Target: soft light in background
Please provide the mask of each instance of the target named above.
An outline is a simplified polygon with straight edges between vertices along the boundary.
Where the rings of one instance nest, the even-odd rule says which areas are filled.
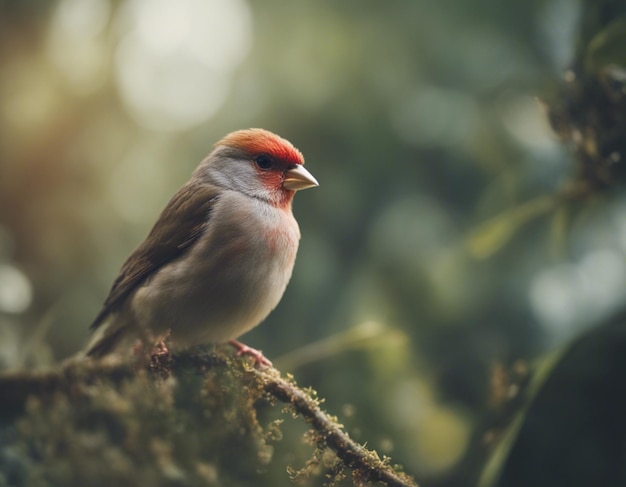
[[[218,139],[231,130],[259,126],[279,133],[300,148],[321,187],[298,195],[294,207],[303,235],[293,279],[277,311],[243,340],[261,349],[283,369],[319,390],[329,410],[341,415],[352,435],[423,477],[445,481],[449,471],[461,475],[470,450],[484,452],[479,425],[489,413],[489,375],[494,364],[528,360],[563,343],[616,308],[625,297],[626,201],[617,198],[600,204],[575,221],[565,254],[554,250],[548,219],[536,219],[496,255],[481,260],[481,247],[467,247],[467,237],[483,221],[536,196],[554,191],[572,173],[569,155],[552,136],[535,96],[559,75],[572,57],[580,6],[576,0],[542,0],[512,3],[495,0],[308,2],[225,0],[67,0],[55,1],[0,1],[0,360],[3,367],[51,365],[78,351],[121,263],[146,234],[164,205]],[[289,461],[297,462],[307,453],[277,450]]]

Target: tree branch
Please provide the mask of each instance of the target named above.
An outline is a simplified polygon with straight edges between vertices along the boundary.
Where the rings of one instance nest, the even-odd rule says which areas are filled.
[[[288,404],[312,426],[316,433],[314,437],[318,447],[331,449],[344,464],[354,472],[356,479],[372,482],[382,482],[391,487],[416,487],[416,483],[407,474],[396,472],[387,460],[381,460],[376,453],[365,448],[352,440],[340,424],[326,414],[319,406],[320,402],[311,393],[299,388],[291,378],[284,379],[276,368],[254,369],[243,361],[234,361],[223,355],[194,350],[171,355],[153,356],[147,367],[118,362],[95,362],[89,361],[69,362],[57,370],[42,373],[23,371],[0,374],[0,395],[3,399],[0,414],[4,419],[19,414],[30,396],[41,398],[57,393],[69,393],[83,387],[93,385],[104,379],[117,385],[134,376],[146,372],[157,379],[190,374],[205,376],[208,371],[217,367],[234,369],[248,385],[269,397]]]
[[[376,453],[365,448],[352,440],[339,424],[328,416],[319,406],[319,402],[293,383],[280,377],[280,373],[276,369],[255,370],[254,372],[263,382],[265,392],[282,402],[290,404],[294,407],[295,411],[307,420],[319,435],[316,439],[319,446],[328,446],[350,468],[358,471],[362,480],[383,482],[392,487],[413,487],[417,485],[408,475],[396,472],[388,463],[381,460]]]

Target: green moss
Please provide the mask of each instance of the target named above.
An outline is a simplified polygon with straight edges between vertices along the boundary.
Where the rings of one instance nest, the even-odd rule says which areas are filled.
[[[250,387],[242,387],[233,369],[221,368],[209,372],[203,377],[190,374],[155,381],[151,375],[143,373],[117,382],[101,378],[92,384],[83,384],[47,397],[30,397],[22,416],[4,431],[6,441],[2,451],[0,471],[5,472],[2,484],[22,486],[176,485],[187,486],[203,485],[238,486],[253,485],[258,471],[272,459],[272,448],[266,444],[266,435],[257,420],[254,404],[259,394]],[[275,425],[270,437],[277,438]]]
[[[282,485],[289,477],[299,485],[346,485],[348,468],[358,477],[380,480],[394,486],[414,486],[410,479],[401,476],[378,456],[350,440],[336,419],[319,409],[321,401],[313,389],[299,389],[291,376],[284,379],[275,368],[254,369],[244,360],[233,360],[226,356],[198,350],[174,356],[157,356],[148,364],[134,364],[95,362],[72,362],[59,370],[41,374],[24,371],[0,376],[0,393],[5,392],[5,408],[0,410],[0,417],[6,422],[0,429],[0,486],[96,486],[103,485],[231,486],[274,485],[277,478]],[[273,462],[275,443],[283,439],[277,405],[279,401],[286,404],[283,412],[306,421],[312,428],[299,439],[291,436],[287,443],[304,440],[312,456],[306,461],[307,451],[286,461]],[[305,465],[299,470],[286,468],[291,459]]]

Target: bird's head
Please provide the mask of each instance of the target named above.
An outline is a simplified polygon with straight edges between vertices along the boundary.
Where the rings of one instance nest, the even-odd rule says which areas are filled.
[[[213,150],[197,169],[194,176],[227,189],[239,191],[249,196],[261,199],[280,207],[289,207],[295,191],[318,186],[316,179],[303,167],[304,159],[301,153],[288,141],[271,132],[262,129],[254,128],[230,133],[216,144]]]

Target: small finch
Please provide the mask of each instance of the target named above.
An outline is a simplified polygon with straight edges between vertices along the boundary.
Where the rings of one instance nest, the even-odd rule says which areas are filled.
[[[296,190],[318,186],[318,181],[303,167],[304,157],[290,142],[264,129],[248,129],[231,133],[218,142],[164,209],[147,237],[124,263],[99,314],[91,325],[93,335],[85,350],[86,357],[98,357],[132,348],[132,344],[138,340],[152,346],[166,337],[170,345],[178,347],[210,343],[229,343],[236,347],[239,355],[251,355],[257,364],[271,364],[261,353],[235,340],[264,320],[279,302],[291,277],[301,232],[290,208]]]

